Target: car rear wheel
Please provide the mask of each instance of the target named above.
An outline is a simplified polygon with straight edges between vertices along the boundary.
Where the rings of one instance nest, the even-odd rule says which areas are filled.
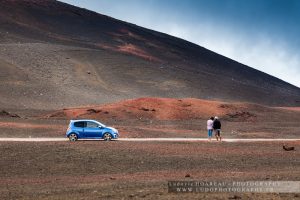
[[[78,138],[76,134],[73,133],[69,135],[69,139],[72,143],[73,142],[77,141]]]
[[[111,134],[109,133],[104,133],[103,138],[105,141],[110,141],[112,138]]]

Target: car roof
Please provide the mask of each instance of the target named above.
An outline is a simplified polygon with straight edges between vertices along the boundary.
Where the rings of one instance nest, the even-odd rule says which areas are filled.
[[[70,122],[90,122],[101,123],[97,121],[96,120],[86,119],[80,119],[78,120],[70,120]]]
[[[106,127],[106,125],[98,121],[90,119],[80,119],[76,120],[70,120],[69,126],[70,125],[71,125],[75,123],[76,122],[92,122],[98,124],[103,127]]]

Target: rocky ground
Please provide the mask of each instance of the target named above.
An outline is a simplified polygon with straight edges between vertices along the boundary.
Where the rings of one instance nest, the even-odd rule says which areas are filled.
[[[131,120],[125,121],[104,120],[100,121],[109,126],[112,126],[118,129],[122,137],[146,138],[151,137],[188,137],[195,138],[199,137],[202,138],[208,137],[205,128],[206,120],[180,121],[152,121],[148,120],[138,121],[140,120],[132,121]],[[222,135],[226,138],[299,138],[299,124],[296,122],[288,122],[279,124],[270,122],[264,124],[260,123],[246,122],[233,122],[223,121],[223,128]],[[13,119],[1,119],[0,124],[1,130],[0,137],[64,137],[69,121],[67,120],[51,120]]]
[[[222,122],[222,135],[227,138],[299,138],[300,124],[300,112],[293,108],[293,110],[281,108],[268,107],[254,104],[236,103],[229,103],[214,101],[209,101],[198,99],[179,99],[157,98],[141,98],[94,106],[89,106],[73,108],[67,108],[55,111],[5,109],[0,112],[0,137],[64,137],[70,119],[95,119],[109,126],[112,126],[118,129],[122,137],[206,137],[206,121],[211,116],[219,116]]]
[[[1,155],[0,164],[0,196],[4,199],[138,199],[233,199],[299,199],[299,194],[292,194],[216,193],[212,194],[206,193],[180,194],[168,193],[167,186],[169,180],[226,181],[276,181],[280,180],[289,181],[300,181],[299,142],[238,142],[234,143],[224,142],[141,142],[119,141],[106,142],[102,141],[80,141],[75,143],[65,142],[0,142]],[[143,110],[139,109],[141,105],[132,100],[136,107],[131,109],[130,117],[124,118],[123,106],[130,102],[105,105],[102,109],[110,109],[108,114],[99,114],[97,106],[91,111],[89,107],[64,110],[72,114],[84,112],[83,118],[92,117],[110,126],[116,127],[120,131],[121,137],[206,137],[206,117],[201,115],[192,119],[174,118],[173,114],[167,115],[163,114],[149,115],[151,104],[143,104]],[[230,115],[226,112],[220,115],[223,124],[222,133],[224,138],[299,138],[299,111],[287,111],[283,108],[277,109],[251,105],[251,110],[228,109],[236,104],[224,104],[213,106],[216,102],[209,105],[214,112],[229,111]],[[70,118],[59,111],[47,111],[7,109],[0,112],[0,137],[64,137]],[[177,117],[189,107],[193,107],[195,102],[181,110],[182,106],[186,101],[171,100],[176,104],[168,103],[177,113]],[[161,109],[170,107],[160,104],[156,106],[156,113],[164,113]],[[283,145],[294,147],[295,151],[284,151]],[[117,117],[102,117],[113,114]],[[162,120],[160,117],[172,116]]]
[[[242,143],[192,142],[126,142],[116,141],[112,142],[96,141],[85,141],[73,143],[65,142],[52,142],[32,143],[12,142],[0,143],[0,149],[2,153],[0,164],[1,173],[0,178],[0,196],[4,199],[122,199],[151,199],[155,198],[164,199],[241,199],[299,199],[299,194],[288,194],[220,193],[211,194],[207,193],[180,194],[168,193],[167,182],[171,180],[227,181],[247,181],[251,180],[270,181],[286,180],[300,181],[300,164],[299,155],[300,142],[290,142],[289,145],[294,146],[296,151],[283,151],[281,143],[275,142]]]

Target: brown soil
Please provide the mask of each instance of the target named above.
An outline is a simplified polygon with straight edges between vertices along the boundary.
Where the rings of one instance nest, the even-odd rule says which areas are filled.
[[[1,172],[0,179],[0,196],[5,199],[93,199],[98,198],[102,199],[139,198],[151,199],[155,198],[164,199],[180,199],[184,198],[193,199],[205,198],[210,199],[227,199],[235,194],[230,193],[223,193],[210,194],[206,193],[190,194],[172,194],[167,192],[167,181],[172,180],[229,181],[266,180],[271,181],[288,180],[300,181],[299,153],[300,143],[289,143],[290,147],[295,145],[296,151],[288,152],[282,150],[282,144],[277,142],[241,143],[227,143],[167,142],[106,142],[96,141],[91,142],[61,143],[63,142],[27,143],[15,142],[1,143],[0,148],[2,155],[0,165]],[[236,194],[244,199],[290,199],[296,197],[295,194],[249,194]],[[186,177],[187,173],[191,177]]]

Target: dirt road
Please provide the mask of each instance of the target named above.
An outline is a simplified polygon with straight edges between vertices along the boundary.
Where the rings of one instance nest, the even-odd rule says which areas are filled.
[[[142,142],[153,141],[169,141],[167,142],[174,141],[187,141],[208,142],[207,138],[119,138],[118,141]],[[68,138],[60,138],[56,137],[58,138],[0,138],[0,142],[14,142],[12,141],[19,142],[56,142],[61,141],[63,142],[68,141]],[[275,138],[259,138],[239,139],[232,139],[227,138],[229,139],[224,139],[221,141],[226,142],[271,142],[300,141],[300,139],[295,139]],[[217,140],[213,139],[212,141],[214,142]],[[87,139],[83,140],[87,142]]]

